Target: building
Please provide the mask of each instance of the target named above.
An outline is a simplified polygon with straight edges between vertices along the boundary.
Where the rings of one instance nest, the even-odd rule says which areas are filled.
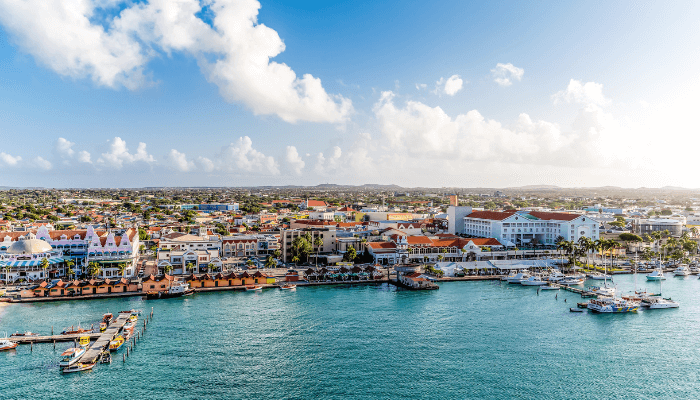
[[[169,274],[182,275],[189,273],[196,273],[209,272],[222,269],[222,262],[220,258],[218,249],[214,249],[208,250],[204,249],[200,250],[187,249],[185,250],[175,250],[160,252],[158,254],[158,266],[159,270],[166,271],[167,266],[170,270]]]
[[[257,257],[271,255],[276,251],[280,249],[279,236],[272,234],[253,234],[249,235],[243,235],[227,236],[222,239],[222,257]]]
[[[480,258],[481,254],[497,250],[501,250],[505,247],[497,240],[493,238],[463,238],[451,235],[423,236],[399,235],[392,235],[389,240],[385,241],[365,243],[365,249],[373,258],[375,263],[386,265],[391,264],[404,264],[428,262],[433,263],[440,261],[465,261]]]
[[[221,239],[215,235],[208,235],[207,229],[201,229],[199,235],[195,235],[178,232],[162,235],[159,242],[159,251],[182,250],[203,250],[214,251],[220,254],[221,246]]]
[[[310,234],[312,239],[312,254],[332,253],[336,246],[336,226],[328,226],[323,228],[283,230],[280,235],[282,256],[282,260],[286,262],[291,262],[293,256],[291,250],[293,241],[298,237]],[[319,248],[313,243],[318,237],[324,242]]]
[[[4,253],[0,255],[0,277],[4,281],[8,282],[48,279],[49,276],[56,277],[65,275],[65,266],[61,251],[54,250],[50,244],[43,240],[32,238],[22,238],[9,246]]]
[[[460,233],[464,232],[464,218],[473,211],[471,207],[463,206],[450,206],[447,211],[448,217],[448,233],[453,234]]]
[[[684,225],[682,221],[674,219],[642,219],[635,222],[637,233],[641,235],[648,234],[659,231],[660,232],[668,230],[671,236],[681,236]]]
[[[203,212],[239,212],[239,203],[227,204],[214,203],[212,204],[200,204],[198,207],[199,210]]]
[[[525,212],[507,211],[503,212],[489,211],[476,211],[464,216],[464,226],[463,231],[457,233],[475,237],[494,238],[507,247],[536,245],[555,246],[558,237],[562,237],[566,240],[575,241],[582,237],[587,237],[597,241],[599,237],[599,223],[584,215],[568,213],[529,211]]]

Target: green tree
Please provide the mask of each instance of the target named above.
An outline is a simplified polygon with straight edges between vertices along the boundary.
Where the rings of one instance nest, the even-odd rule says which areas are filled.
[[[349,262],[354,262],[354,261],[357,257],[357,253],[354,247],[350,245],[344,255],[343,260]]]
[[[277,266],[277,262],[273,256],[268,256],[266,261],[265,264],[265,268],[274,268]]]
[[[169,264],[166,264],[163,268],[164,274],[168,274],[173,270],[173,266]]]
[[[125,263],[119,263],[117,266],[119,274],[122,277],[124,277],[125,272],[127,268],[127,264]]]
[[[44,271],[43,276],[47,278],[48,278],[48,276],[46,272],[50,264],[47,258],[43,258],[40,262],[39,265],[43,270]]]

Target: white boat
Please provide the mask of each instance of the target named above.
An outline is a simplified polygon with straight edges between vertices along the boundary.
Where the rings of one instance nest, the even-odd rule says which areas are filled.
[[[558,281],[559,284],[564,285],[570,286],[573,285],[582,285],[584,282],[584,280],[580,278],[568,277]]]
[[[690,266],[689,269],[691,273],[691,274],[695,275],[700,273],[700,268],[696,267],[698,266],[692,265],[694,266]]]
[[[616,292],[616,288],[614,287],[609,286],[605,285],[606,286],[599,286],[601,287],[595,286],[589,287],[588,290],[591,293],[602,296],[606,296],[610,297],[614,296]]]
[[[10,341],[7,337],[3,338],[0,338],[0,351],[10,350],[16,348],[18,345],[18,343]]]
[[[557,269],[554,269],[547,278],[548,281],[553,282],[557,282],[567,277],[567,276]]]
[[[612,276],[606,274],[602,274],[602,273],[597,272],[590,275],[589,274],[589,279],[596,280],[601,280],[612,279]]]
[[[64,351],[60,356],[63,357],[59,363],[59,367],[67,367],[73,364],[78,361],[81,356],[85,353],[86,349],[83,347],[78,347],[74,348],[70,348]]]
[[[262,290],[262,285],[249,285],[245,286],[245,291],[251,291]]]
[[[580,273],[576,274],[568,275],[569,278],[580,279],[584,280],[586,279],[586,275],[582,273]]]
[[[680,303],[670,300],[672,299],[666,299],[659,297],[654,297],[644,301],[648,305],[649,309],[657,309],[678,308]]]
[[[548,281],[547,281],[541,277],[536,275],[532,276],[531,276],[527,279],[520,282],[522,286],[540,286],[548,284]]]
[[[633,302],[619,298],[608,297],[597,299],[591,299],[588,303],[587,308],[593,312],[606,313],[617,313],[636,312],[639,307],[638,303]]]
[[[71,366],[62,369],[63,374],[64,373],[69,373],[82,371],[89,370],[93,368],[95,364],[93,363],[78,363]]]
[[[650,274],[646,276],[647,280],[651,281],[655,281],[664,280],[667,278],[663,275],[663,271],[661,268],[657,268]]]
[[[540,286],[539,289],[542,290],[559,290],[561,286],[558,284],[551,282],[546,285]]]
[[[297,286],[293,284],[286,284],[281,286],[280,285],[280,290],[296,290],[296,288]]]
[[[691,275],[691,272],[687,265],[683,264],[680,264],[673,272],[674,276],[683,276],[683,277]]]
[[[527,280],[530,276],[529,272],[526,270],[521,270],[516,274],[511,277],[510,275],[506,280],[510,283],[514,284],[518,284],[523,280]]]

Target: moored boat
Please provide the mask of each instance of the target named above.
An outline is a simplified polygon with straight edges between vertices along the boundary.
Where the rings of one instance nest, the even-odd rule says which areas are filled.
[[[296,290],[296,285],[292,284],[286,284],[279,287],[281,288],[279,289],[284,290]]]
[[[680,264],[673,272],[674,276],[679,276],[683,277],[691,275],[691,272],[687,265],[683,264]]]
[[[666,278],[663,273],[663,269],[659,268],[657,268],[650,274],[646,276],[646,279],[650,281],[654,281],[665,280]]]
[[[604,274],[597,272],[592,274],[587,278],[594,280],[601,280],[612,279],[612,276],[607,274]]]
[[[580,278],[568,277],[557,281],[561,285],[568,285],[566,286],[575,285],[582,285],[584,282],[584,280]]]
[[[5,338],[0,338],[0,351],[10,350],[16,348],[18,345],[18,343],[10,341],[7,337]]]
[[[650,308],[648,309],[656,309],[679,308],[679,303],[674,301],[669,298],[655,297],[649,298],[644,300],[644,304]]]
[[[604,313],[620,313],[635,312],[639,309],[639,304],[619,298],[607,297],[596,299],[591,299],[586,307],[593,312]]]
[[[506,280],[510,283],[513,284],[518,284],[523,280],[527,280],[530,276],[529,272],[526,270],[521,270],[517,274],[510,276],[510,274]]]
[[[558,284],[551,282],[546,285],[540,286],[539,289],[542,290],[559,290],[561,286]]]
[[[110,351],[117,351],[122,347],[125,342],[124,338],[121,336],[117,336],[114,340],[110,341],[109,348]]]
[[[596,295],[605,296],[614,296],[616,292],[616,288],[614,287],[609,286],[605,285],[606,286],[593,286],[588,288],[588,291]]]
[[[534,275],[524,280],[521,280],[521,285],[526,286],[540,286],[547,285],[548,281],[544,280],[541,276]]]
[[[245,287],[245,291],[253,291],[260,290],[263,288],[262,285],[248,285],[246,286]]]
[[[83,371],[92,369],[93,368],[95,364],[93,363],[78,363],[62,369],[63,374],[64,373],[70,373]]]
[[[84,333],[91,332],[91,329],[82,329],[79,323],[77,329],[72,326],[68,329],[64,330],[61,334],[63,335],[74,334],[79,334]]]
[[[159,299],[179,297],[192,294],[195,290],[190,288],[188,283],[176,282],[166,291],[161,291],[147,292],[147,299]]]
[[[81,356],[85,353],[86,349],[83,347],[76,347],[74,348],[69,348],[64,351],[61,355],[62,359],[58,362],[60,367],[67,367],[77,362]]]
[[[39,336],[37,335],[39,334],[28,331],[27,332],[21,333],[17,332],[9,336],[12,337],[24,337]]]

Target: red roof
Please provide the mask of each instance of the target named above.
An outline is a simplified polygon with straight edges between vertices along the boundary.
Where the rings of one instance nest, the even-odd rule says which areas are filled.
[[[325,201],[315,200],[307,200],[307,207],[323,207],[327,206],[326,202]]]
[[[407,239],[408,244],[412,245],[421,244],[431,245],[433,242],[429,237],[425,236],[408,236]]]
[[[374,249],[395,249],[397,245],[393,242],[369,242],[365,244]]]
[[[503,220],[513,215],[515,211],[498,212],[494,211],[477,211],[469,214],[467,217],[488,220]]]

